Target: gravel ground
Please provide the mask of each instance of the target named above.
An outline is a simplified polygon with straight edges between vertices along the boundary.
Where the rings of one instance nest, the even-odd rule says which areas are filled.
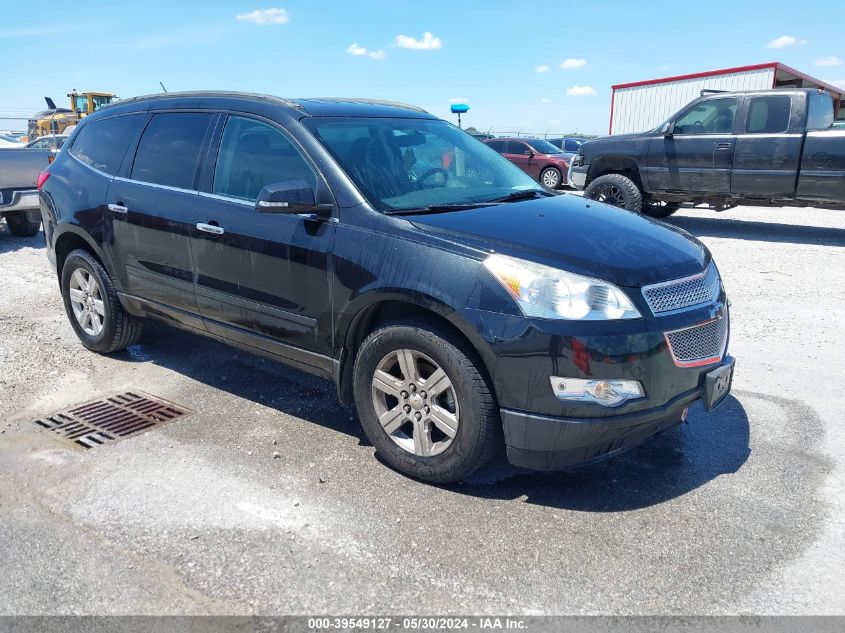
[[[738,360],[733,396],[715,413],[692,408],[689,423],[622,457],[571,473],[540,474],[517,470],[500,461],[459,486],[435,487],[406,479],[377,461],[351,410],[337,404],[330,384],[218,344],[151,323],[139,346],[107,358],[84,351],[68,325],[40,236],[18,240],[0,225],[0,565],[0,614],[276,614],[341,613],[754,614],[845,613],[845,461],[838,389],[845,374],[845,284],[845,213],[815,210],[740,208],[724,213],[682,211],[670,221],[700,237],[713,250],[732,299],[732,353]],[[143,390],[193,409],[191,416],[127,441],[86,452],[63,442],[31,421],[66,406],[127,389]]]

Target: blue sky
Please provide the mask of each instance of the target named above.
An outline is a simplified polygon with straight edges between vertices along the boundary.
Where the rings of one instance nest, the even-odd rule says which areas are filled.
[[[41,110],[46,95],[63,104],[70,89],[112,91],[123,97],[160,91],[159,80],[171,91],[215,88],[263,92],[285,96],[356,96],[393,99],[416,104],[449,119],[449,100],[465,100],[472,106],[463,123],[497,131],[606,133],[612,84],[732,66],[777,61],[845,87],[845,50],[841,28],[845,21],[845,2],[817,0],[804,5],[778,0],[689,3],[655,0],[638,2],[589,0],[536,3],[491,0],[458,2],[398,0],[272,0],[104,2],[97,0],[69,4],[65,1],[39,0],[37,14],[28,0],[3,0],[0,42],[5,87],[0,115]]]

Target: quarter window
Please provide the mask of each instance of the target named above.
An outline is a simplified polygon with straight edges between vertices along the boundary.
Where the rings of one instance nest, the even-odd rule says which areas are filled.
[[[501,153],[505,153],[506,147],[506,141],[496,140],[492,140],[485,143],[497,152],[501,154]]]
[[[767,134],[782,133],[788,130],[790,118],[791,100],[790,96],[765,96],[763,97],[755,97],[750,100],[749,109],[746,126],[746,132],[750,133]]]
[[[712,134],[731,134],[733,128],[737,105],[737,100],[733,98],[720,98],[705,101],[697,104],[680,117],[675,123],[674,133],[681,135]]]
[[[215,169],[213,193],[251,201],[256,200],[262,188],[267,185],[289,181],[303,181],[316,190],[317,176],[295,146],[283,133],[273,126],[246,117],[230,116],[225,127]]]
[[[135,180],[184,189],[193,189],[197,166],[204,137],[212,117],[210,113],[184,113],[157,113],[147,126],[139,142],[130,178]]]
[[[131,141],[139,130],[144,118],[143,113],[119,116],[88,122],[81,126],[69,151],[75,157],[86,164],[110,175],[116,174]]]

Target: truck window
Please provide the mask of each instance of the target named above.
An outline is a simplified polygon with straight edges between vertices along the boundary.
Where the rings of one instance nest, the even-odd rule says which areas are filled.
[[[135,180],[184,189],[193,189],[196,170],[203,139],[212,116],[210,113],[162,113],[154,116],[146,128],[139,142],[130,177]]]
[[[506,147],[506,141],[496,140],[487,141],[487,145],[496,151],[501,154],[505,153]]]
[[[128,147],[132,139],[138,131],[145,117],[143,113],[118,116],[88,122],[79,131],[70,149],[70,154],[82,162],[109,175],[116,175]]]
[[[811,93],[809,96],[807,126],[807,130],[817,130],[830,128],[833,124],[834,120],[834,114],[833,101],[830,95],[825,93]]]
[[[789,126],[791,106],[791,97],[784,95],[772,96],[755,97],[750,100],[749,109],[746,125],[746,132],[754,134],[771,134],[787,132]]]
[[[699,103],[685,113],[675,122],[674,133],[681,135],[710,134],[730,134],[733,130],[734,121],[737,107],[737,98],[719,98],[705,101]]]

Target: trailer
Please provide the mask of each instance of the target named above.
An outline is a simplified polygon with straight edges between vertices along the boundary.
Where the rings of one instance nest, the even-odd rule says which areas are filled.
[[[613,85],[609,134],[635,133],[654,129],[687,104],[700,96],[703,91],[725,91],[729,92],[781,88],[821,88],[830,93],[834,99],[837,118],[845,116],[845,110],[842,106],[844,90],[828,84],[778,62],[771,62],[762,64],[737,67]]]

